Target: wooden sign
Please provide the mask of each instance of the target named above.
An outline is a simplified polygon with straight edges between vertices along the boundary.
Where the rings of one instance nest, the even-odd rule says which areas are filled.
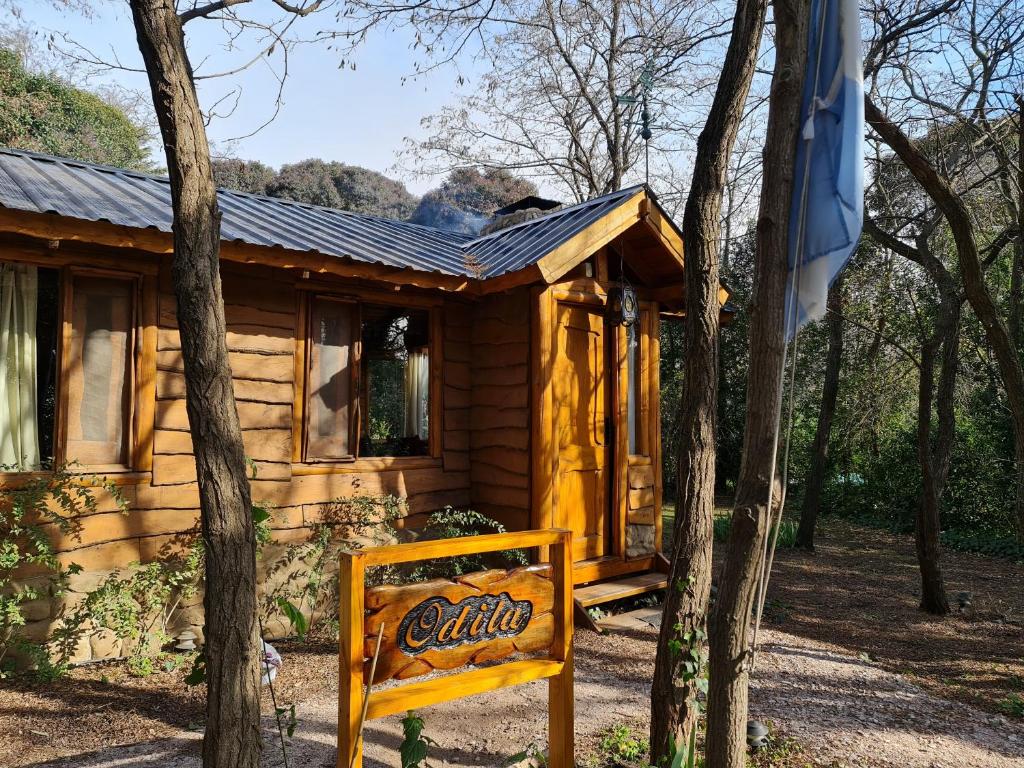
[[[384,633],[374,678],[374,684],[391,678],[406,679],[438,670],[445,670],[501,659],[513,654],[543,651],[551,647],[554,635],[552,568],[548,563],[509,570],[489,570],[460,577],[454,581],[435,580],[413,585],[373,587],[365,592],[366,613],[364,653],[368,660],[373,654],[379,630],[383,623]]]
[[[549,679],[549,765],[553,768],[571,768],[574,764],[573,744],[572,589],[571,532],[557,530],[487,535],[407,544],[341,553],[340,659],[338,768],[361,767],[360,716],[365,705],[367,720],[539,679]],[[453,580],[438,579],[416,584],[364,587],[366,567],[535,547],[548,549],[550,562],[508,570],[496,569],[461,576]],[[435,673],[426,680],[373,691],[366,701],[364,689],[379,636],[381,644],[372,683],[407,679]],[[534,657],[445,674],[449,670],[498,661],[516,654],[534,654]]]

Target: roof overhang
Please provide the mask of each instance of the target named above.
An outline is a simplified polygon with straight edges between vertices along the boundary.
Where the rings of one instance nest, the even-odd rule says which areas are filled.
[[[299,251],[277,246],[264,246],[224,240],[220,255],[225,261],[273,266],[316,273],[383,281],[388,283],[476,295],[490,294],[522,285],[556,283],[604,246],[613,246],[643,283],[665,294],[666,307],[676,304],[674,293],[682,294],[683,264],[683,245],[681,233],[648,190],[642,188],[585,228],[526,267],[500,276],[485,279],[373,263],[311,251]],[[80,242],[158,254],[173,254],[173,234],[154,228],[138,228],[53,214],[0,208],[0,231],[51,241]]]
[[[646,187],[641,189],[573,237],[553,249],[534,263],[517,271],[481,281],[480,290],[484,293],[501,292],[517,286],[538,283],[552,284],[558,281],[604,246],[613,246],[647,285],[681,282],[684,262],[682,234]]]

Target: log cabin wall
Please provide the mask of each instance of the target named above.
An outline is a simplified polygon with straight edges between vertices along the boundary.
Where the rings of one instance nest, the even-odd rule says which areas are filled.
[[[438,432],[431,456],[361,459],[349,465],[317,466],[295,462],[293,413],[297,380],[303,370],[297,359],[301,281],[298,271],[223,262],[222,269],[228,347],[246,455],[252,459],[256,475],[251,484],[253,502],[272,506],[272,548],[263,554],[266,560],[276,555],[273,548],[307,540],[326,503],[343,496],[392,494],[408,500],[409,515],[399,527],[417,527],[430,512],[448,505],[464,508],[470,504],[471,343],[468,328],[472,319],[471,303],[435,292],[388,288],[353,279],[317,277],[316,291],[373,295],[367,301],[403,304],[408,293],[433,306],[432,371],[440,351],[441,365],[429,426]],[[97,507],[84,515],[76,535],[66,537],[52,524],[48,531],[63,563],[81,565],[83,572],[72,576],[68,597],[72,602],[96,588],[113,570],[156,560],[180,550],[198,528],[199,502],[185,402],[185,384],[169,258],[150,255],[99,255],[92,247],[64,244],[58,251],[20,242],[15,249],[0,241],[0,261],[12,260],[69,269],[102,266],[140,275],[138,381],[148,381],[146,402],[137,406],[142,460],[130,471],[117,474],[98,472],[116,482],[128,510],[122,511],[110,493],[96,488]],[[123,649],[104,632],[84,639],[75,656],[76,662],[117,656]],[[46,636],[61,607],[42,599],[29,608],[32,635]],[[201,629],[201,596],[185,608],[185,624]],[[37,573],[24,573],[26,582],[43,581]],[[0,483],[18,482],[18,476],[5,475]]]
[[[531,528],[530,499],[530,383],[531,305],[529,288],[519,289],[487,297],[473,307],[473,318],[471,326],[472,376],[471,407],[469,425],[471,504],[474,509],[501,522],[510,530],[525,530]]]
[[[391,494],[408,499],[410,516],[404,523],[415,528],[426,513],[447,505],[464,506],[469,502],[469,464],[466,448],[466,396],[460,387],[467,385],[468,345],[461,338],[467,307],[454,299],[441,306],[442,418],[440,456],[397,459],[362,459],[353,464],[328,468],[293,463],[296,324],[298,300],[295,281],[279,270],[225,266],[223,271],[227,337],[246,454],[252,459],[256,475],[252,494],[254,501],[275,505],[273,521],[278,540],[304,536],[302,529],[315,522],[323,504],[335,498],[353,495]],[[179,488],[183,502],[197,514],[198,499],[185,404],[180,348],[169,278],[162,270],[157,359],[157,400],[153,468],[153,487]],[[317,288],[352,290],[351,282],[320,283]],[[403,303],[400,294],[393,292],[395,303]]]

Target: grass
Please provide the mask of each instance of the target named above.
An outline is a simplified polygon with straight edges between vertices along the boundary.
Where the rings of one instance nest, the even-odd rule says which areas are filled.
[[[589,768],[649,768],[649,744],[644,733],[639,732],[636,726],[618,724],[603,732],[597,745],[597,754],[582,763]],[[786,735],[778,732],[773,723],[768,721],[769,735],[763,748],[748,752],[746,764],[748,768],[811,768],[812,762],[797,741]],[[704,727],[703,716],[698,729],[697,758],[697,768],[703,767]]]
[[[1000,701],[998,707],[1002,713],[1015,718],[1024,718],[1024,697],[1017,694],[1011,694]]]
[[[780,525],[777,546],[781,548],[795,548],[798,525],[796,521],[783,519]],[[726,515],[717,515],[714,520],[714,538],[716,542],[723,543],[727,541],[731,525],[731,517]]]

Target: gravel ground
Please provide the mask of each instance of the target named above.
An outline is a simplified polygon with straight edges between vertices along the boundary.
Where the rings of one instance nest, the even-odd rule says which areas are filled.
[[[970,768],[1021,768],[1024,764],[1024,724],[937,697],[876,664],[846,655],[824,645],[767,629],[752,686],[751,712],[793,737],[803,747],[800,764],[831,767]],[[576,685],[577,739],[582,757],[593,751],[597,735],[612,725],[627,723],[642,731],[647,725],[647,687],[656,636],[653,626],[639,622],[604,637],[581,631],[578,639]],[[427,734],[438,743],[430,754],[434,765],[495,766],[530,743],[544,743],[546,724],[546,686],[541,682],[423,710]],[[54,768],[118,768],[157,765],[167,768],[198,768],[198,734],[185,732],[173,738],[106,750],[45,764]],[[322,693],[299,704],[300,723],[288,752],[291,765],[306,768],[333,768],[336,719],[336,698]],[[400,733],[398,717],[370,723],[367,729],[366,765],[395,766]],[[271,720],[267,719],[266,767],[283,765]]]
[[[903,768],[1024,768],[1024,722],[998,713],[1007,696],[1024,695],[1024,566],[978,556],[944,553],[948,591],[970,590],[974,604],[971,613],[939,620],[926,617],[916,610],[917,576],[911,539],[826,519],[815,556],[784,550],[779,553],[762,636],[764,644],[752,686],[751,711],[800,743],[802,751],[767,764],[774,768],[899,766]],[[110,664],[76,669],[70,678],[45,685],[26,680],[0,681],[0,768],[50,765],[89,768],[155,765],[177,768],[198,766],[199,724],[203,716],[202,691],[183,686],[181,670],[141,679],[130,677],[121,665]],[[583,758],[594,753],[599,734],[611,725],[630,724],[642,735],[649,721],[647,690],[653,667],[655,631],[647,621],[623,620],[615,634],[599,636],[581,630],[577,636],[577,751]],[[546,685],[537,683],[424,710],[426,734],[438,742],[433,763],[492,766],[533,742],[544,742],[546,727]],[[290,752],[292,768],[334,767],[333,746],[336,726],[337,662],[333,645],[282,644],[285,662],[276,686],[279,702],[295,703],[300,721]],[[367,765],[395,765],[400,728],[397,717],[369,724]],[[282,765],[273,719],[267,719],[266,766]],[[267,696],[264,711],[273,711]]]

